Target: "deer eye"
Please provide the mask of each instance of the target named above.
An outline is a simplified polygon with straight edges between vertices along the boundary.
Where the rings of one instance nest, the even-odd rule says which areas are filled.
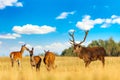
[[[79,45],[78,47],[80,48],[82,46]]]

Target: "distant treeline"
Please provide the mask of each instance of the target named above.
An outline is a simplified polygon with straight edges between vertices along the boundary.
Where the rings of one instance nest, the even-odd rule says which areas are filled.
[[[104,47],[106,51],[106,56],[120,56],[120,42],[116,42],[112,39],[114,38],[110,38],[109,40],[100,40],[102,39],[92,41],[87,47],[92,47],[97,46]],[[73,48],[71,46],[70,48],[63,50],[62,54],[60,55],[63,56],[78,56],[76,54],[72,52]]]

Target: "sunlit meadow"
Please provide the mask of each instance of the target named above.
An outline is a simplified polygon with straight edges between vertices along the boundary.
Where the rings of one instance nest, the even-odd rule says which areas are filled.
[[[106,57],[106,63],[104,68],[103,69],[102,65],[100,61],[95,61],[90,64],[88,68],[85,68],[84,66],[84,62],[80,59],[77,57],[56,57],[56,61],[55,62],[57,66],[58,67],[54,70],[52,70],[49,72],[47,71],[43,62],[42,60],[42,62],[39,73],[38,71],[37,73],[36,70],[31,68],[29,60],[29,57],[23,57],[21,64],[22,62],[22,64],[20,68],[19,69],[16,62],[14,68],[11,67],[10,58],[8,57],[0,57],[0,80],[120,80],[119,74],[120,72],[120,58],[118,57]],[[41,58],[43,59],[43,57]]]

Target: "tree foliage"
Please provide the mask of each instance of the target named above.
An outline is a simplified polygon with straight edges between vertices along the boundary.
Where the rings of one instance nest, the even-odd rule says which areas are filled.
[[[75,52],[74,54],[73,51],[73,47],[69,47],[68,49],[63,50],[61,56],[76,56]]]
[[[110,38],[108,39],[110,40],[100,40],[102,39],[92,41],[87,47],[94,47],[95,46],[104,47],[106,51],[106,55],[109,56],[120,56],[120,42],[115,42],[112,37]],[[76,54],[72,52],[73,48],[71,47],[69,48],[64,50],[61,55],[64,56],[76,56]]]

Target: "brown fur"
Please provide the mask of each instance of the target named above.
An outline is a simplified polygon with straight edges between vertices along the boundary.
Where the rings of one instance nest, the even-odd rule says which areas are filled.
[[[33,50],[29,50],[30,56],[30,63],[32,67],[36,67],[36,71],[40,70],[41,61],[42,61],[41,57],[39,56],[33,56],[33,52],[34,48],[31,49]]]
[[[104,67],[105,63],[105,58],[104,58],[106,53],[105,49],[102,47],[91,47],[93,48],[89,47],[83,47],[79,45],[75,45],[74,47],[74,51],[73,49],[74,53],[77,53],[80,59],[83,59],[85,63],[85,67],[86,67],[92,62],[90,61],[100,60],[102,63]]]
[[[50,71],[52,69],[56,68],[55,64],[54,66],[55,58],[55,54],[53,52],[45,51],[45,55],[43,60],[45,65],[46,65],[48,71]]]
[[[23,51],[28,49],[24,46],[26,45],[22,45],[21,48],[21,50],[19,51],[15,51],[10,53],[10,56],[12,67],[14,66],[14,61],[17,61],[18,62],[18,66],[20,66],[20,62],[22,58],[22,54],[25,52]]]
[[[85,31],[85,35],[83,41],[79,42],[81,43],[76,44],[75,41],[74,36],[74,32],[69,33],[69,35],[70,35],[72,39],[70,39],[71,45],[72,43],[74,50],[73,48],[73,52],[78,54],[79,58],[84,60],[85,64],[85,68],[86,67],[91,63],[91,61],[99,60],[102,61],[103,67],[105,64],[105,58],[104,58],[106,54],[106,52],[104,48],[102,47],[82,47],[81,45],[85,40],[87,36],[89,31]]]

